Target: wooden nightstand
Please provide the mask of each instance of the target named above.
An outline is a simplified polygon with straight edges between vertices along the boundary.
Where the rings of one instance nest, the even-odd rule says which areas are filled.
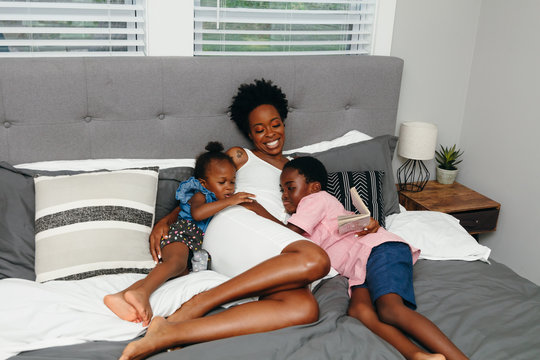
[[[423,190],[419,192],[399,191],[399,202],[408,210],[423,210],[438,211],[450,214],[460,220],[460,223],[470,234],[475,235],[496,230],[497,221],[500,208],[500,204],[463,185],[456,182],[450,185],[445,185],[441,184],[436,181],[429,181]]]

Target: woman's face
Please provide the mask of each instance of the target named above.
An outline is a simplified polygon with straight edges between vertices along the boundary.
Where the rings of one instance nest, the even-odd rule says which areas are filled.
[[[284,124],[278,112],[274,106],[265,104],[257,107],[249,114],[249,136],[257,150],[269,155],[281,155],[283,149],[285,138]]]

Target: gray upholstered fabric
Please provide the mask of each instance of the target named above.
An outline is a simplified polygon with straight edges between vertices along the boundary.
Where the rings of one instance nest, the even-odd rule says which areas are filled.
[[[228,106],[239,84],[263,77],[272,80],[284,90],[289,100],[291,111],[286,123],[287,129],[286,148],[293,148],[339,136],[354,128],[374,136],[394,133],[403,61],[399,58],[363,56],[323,56],[319,57],[252,57],[230,58],[180,57],[106,58],[0,58],[0,159],[12,164],[45,160],[100,158],[172,158],[195,157],[208,140],[219,139],[226,147],[248,144],[228,118]]]

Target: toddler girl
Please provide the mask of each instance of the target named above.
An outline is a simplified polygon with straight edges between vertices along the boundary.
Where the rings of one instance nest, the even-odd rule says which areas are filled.
[[[302,157],[292,160],[284,166],[280,179],[282,190],[282,201],[288,213],[292,214],[288,221],[287,227],[309,238],[323,248],[329,255],[332,267],[349,279],[351,298],[347,314],[358,319],[373,332],[391,344],[407,359],[466,359],[465,355],[429,320],[414,310],[416,308],[413,285],[413,265],[419,255],[419,251],[408,245],[403,239],[379,227],[373,218],[368,228],[375,227],[376,231],[372,232],[352,233],[338,234],[337,215],[351,215],[336,198],[326,192],[327,174],[323,164],[313,157]],[[427,353],[410,340],[405,334],[409,335],[435,354]]]
[[[161,260],[144,279],[138,281],[126,289],[118,293],[105,296],[103,301],[120,319],[136,322],[142,322],[144,327],[148,325],[152,317],[152,311],[149,300],[151,294],[166,281],[174,277],[187,274],[189,261],[193,253],[201,249],[204,233],[213,215],[226,207],[252,201],[253,194],[243,192],[235,193],[235,184],[236,168],[231,158],[223,152],[223,145],[218,142],[211,142],[204,148],[208,151],[199,156],[196,162],[193,176],[180,184],[176,192],[176,198],[181,205],[176,209],[178,216],[176,221],[169,225],[168,235],[162,237],[159,243],[160,248],[158,252]]]

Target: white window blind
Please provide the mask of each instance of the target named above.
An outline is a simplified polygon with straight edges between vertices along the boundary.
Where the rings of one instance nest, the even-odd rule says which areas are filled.
[[[263,1],[247,0],[195,0],[194,39],[194,55],[275,55],[372,54],[372,49],[377,0],[306,0],[302,1],[282,0],[267,0]]]
[[[0,56],[95,56],[118,55],[144,55],[146,47],[145,43],[144,4],[143,0],[46,0],[34,0],[18,1],[0,0]]]

